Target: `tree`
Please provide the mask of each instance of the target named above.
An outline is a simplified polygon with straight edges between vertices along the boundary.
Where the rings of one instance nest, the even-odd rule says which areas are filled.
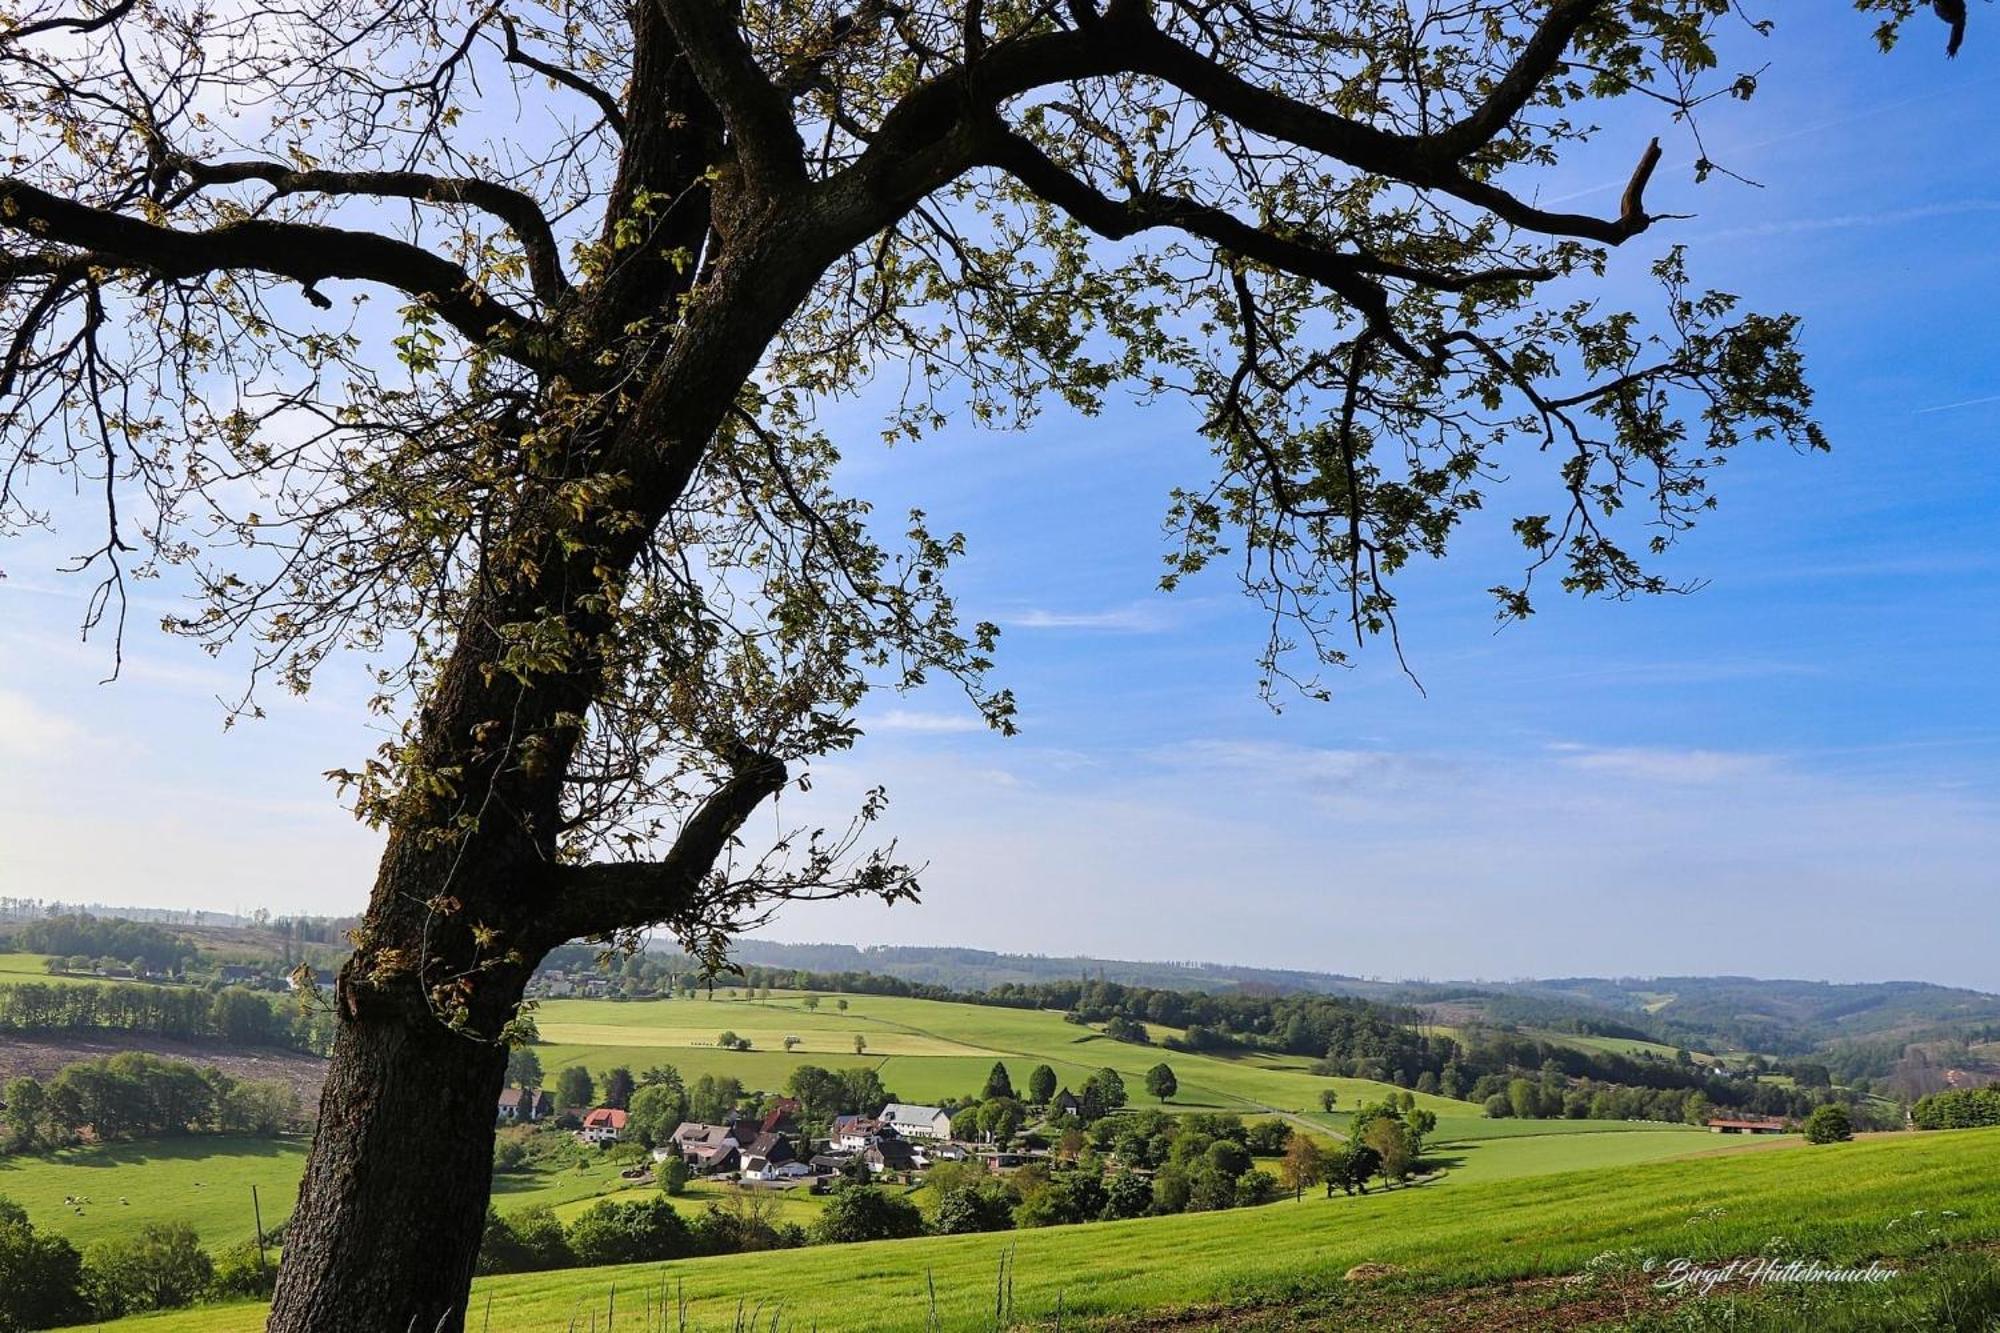
[[[1057,1077],[1051,1066],[1044,1064],[1036,1066],[1030,1075],[1028,1100],[1033,1106],[1047,1106],[1057,1091]]]
[[[509,1084],[524,1089],[536,1089],[541,1087],[544,1077],[544,1072],[538,1056],[532,1048],[524,1045],[509,1049],[505,1079]]]
[[[86,1296],[82,1256],[66,1238],[38,1233],[21,1207],[0,1197],[0,1329],[40,1329],[80,1324],[91,1318],[92,1310]]]
[[[663,1197],[652,1197],[631,1204],[600,1200],[578,1216],[566,1231],[569,1246],[579,1264],[592,1265],[637,1263],[676,1258],[692,1252],[690,1229],[676,1208]]]
[[[732,1115],[743,1100],[744,1092],[741,1082],[733,1076],[704,1074],[697,1078],[689,1092],[687,1115],[694,1120],[709,1123],[724,1121]]]
[[[1408,1176],[1417,1157],[1406,1125],[1400,1119],[1384,1116],[1369,1121],[1361,1141],[1377,1155],[1377,1171],[1385,1182],[1400,1182]]]
[[[931,1230],[940,1235],[966,1234],[1010,1229],[1014,1224],[1013,1212],[1014,1200],[1002,1184],[985,1183],[953,1187],[940,1196],[932,1221]]]
[[[863,1055],[867,1048],[867,1042],[864,1035],[858,1033],[854,1035],[852,1045],[854,1054],[857,1056]]]
[[[998,1098],[1014,1099],[1015,1094],[1010,1075],[1004,1061],[996,1061],[989,1073],[980,1095],[980,1100],[986,1101]]]
[[[671,1197],[678,1197],[684,1194],[691,1172],[687,1162],[679,1156],[668,1157],[658,1176],[659,1183],[664,1193]]]
[[[1117,1071],[1109,1067],[1102,1067],[1088,1076],[1078,1096],[1083,1108],[1084,1120],[1094,1121],[1126,1105],[1128,1096],[1122,1077]]]
[[[820,1005],[820,998],[816,995],[807,995],[802,1002],[803,1008],[809,1012],[816,1012]]]
[[[822,1243],[840,1243],[903,1238],[922,1234],[923,1218],[917,1206],[903,1196],[888,1194],[875,1186],[861,1185],[839,1189],[831,1197],[812,1228],[813,1238]]]
[[[723,1050],[733,1050],[737,1048],[739,1038],[735,1032],[730,1030],[725,1030],[718,1035],[715,1045]]]
[[[676,1086],[661,1083],[642,1086],[633,1093],[628,1108],[628,1133],[644,1146],[650,1148],[662,1146],[669,1141],[676,1127],[688,1118],[688,1098],[686,1093]]]
[[[7,1150],[11,1152],[30,1153],[39,1150],[47,1144],[47,1093],[42,1083],[30,1076],[21,1076],[8,1082],[4,1092],[6,1125],[8,1132]]]
[[[849,1010],[849,1001],[843,997],[836,1000],[836,1007],[838,1011],[844,1014]]]
[[[141,1226],[135,1234],[97,1243],[87,1254],[86,1265],[92,1306],[100,1319],[117,1318],[129,1313],[180,1308],[191,1304],[206,1292],[213,1274],[212,1259],[200,1248],[196,1232],[185,1223],[151,1223]]]
[[[790,1054],[801,1042],[800,1036],[795,1035],[788,1035],[783,1038],[783,1045],[786,1052]]]
[[[1318,1101],[1324,1113],[1332,1113],[1338,1101],[1338,1092],[1334,1089],[1328,1088],[1320,1090],[1318,1094]]]
[[[555,1101],[560,1108],[567,1110],[589,1109],[595,1106],[596,1089],[594,1080],[586,1068],[579,1066],[569,1066],[560,1071],[556,1078]]]
[[[1848,1109],[1838,1102],[1829,1102],[1814,1109],[1805,1122],[1805,1136],[1808,1142],[1814,1144],[1824,1144],[1849,1141],[1853,1138],[1853,1125]]]
[[[1295,1133],[1290,1138],[1279,1166],[1279,1182],[1301,1199],[1304,1190],[1320,1183],[1326,1170],[1319,1144],[1310,1135]]]
[[[378,755],[335,773],[386,844],[339,986],[333,1061],[272,1312],[276,1331],[459,1327],[486,1210],[493,1106],[526,983],[549,948],[666,925],[712,964],[732,932],[788,897],[912,897],[913,872],[864,842],[882,798],[871,792],[846,830],[739,847],[748,816],[856,736],[848,714],[871,686],[951,678],[995,728],[1012,729],[1013,699],[988,684],[994,627],[961,624],[943,575],[963,544],[913,518],[891,552],[832,480],[836,445],[814,425],[818,407],[893,360],[917,387],[891,409],[890,436],[918,435],[964,401],[980,420],[1026,421],[1044,395],[1090,410],[1121,385],[1189,398],[1215,453],[1215,475],[1170,501],[1174,587],[1225,554],[1261,571],[1248,589],[1275,617],[1259,661],[1266,690],[1348,659],[1341,637],[1394,631],[1394,577],[1484,508],[1502,449],[1523,435],[1559,460],[1557,509],[1515,516],[1526,564],[1587,595],[1666,590],[1645,557],[1694,522],[1718,457],[1750,438],[1819,447],[1790,318],[1748,314],[1692,285],[1678,250],[1657,265],[1668,314],[1647,322],[1575,297],[1611,248],[1651,229],[1652,146],[1609,217],[1538,205],[1542,172],[1593,133],[1592,98],[1660,99],[1662,121],[1756,84],[1712,71],[1717,3],[1473,0],[1439,41],[1385,0],[1230,22],[1137,0],[1000,11],[941,3],[831,15],[778,0],[670,0],[582,11],[416,0],[386,21],[368,6],[144,0],[14,25],[0,41],[1,226],[0,523],[40,514],[33,488],[106,497],[80,569],[90,625],[122,627],[128,576],[169,570],[203,599],[166,626],[216,649],[243,643],[252,680],[304,691],[336,650],[378,651],[371,706],[395,722]],[[1503,615],[1533,610],[1527,579],[1498,590]],[[1868,0],[1892,34],[1910,0]],[[1645,551],[1619,525],[1638,498]]]
[[[1162,1102],[1170,1101],[1178,1091],[1177,1079],[1172,1069],[1163,1062],[1149,1068],[1144,1082],[1148,1093]]]
[[[608,1071],[605,1077],[603,1105],[619,1109],[627,1109],[636,1085],[635,1080],[629,1068],[618,1066]]]

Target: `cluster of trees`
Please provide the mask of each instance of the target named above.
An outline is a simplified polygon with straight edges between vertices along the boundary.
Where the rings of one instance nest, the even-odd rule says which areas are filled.
[[[812,1238],[802,1226],[772,1220],[773,1198],[755,1191],[735,1190],[724,1204],[711,1204],[690,1216],[682,1212],[662,1194],[630,1203],[601,1199],[566,1225],[545,1205],[505,1216],[489,1210],[478,1260],[478,1272],[490,1274],[644,1262],[802,1246]]]
[[[15,933],[14,942],[22,951],[68,957],[113,960],[147,971],[178,973],[197,960],[200,951],[185,938],[152,925],[118,918],[100,918],[84,912],[29,921]]]
[[[297,1091],[283,1081],[238,1080],[218,1069],[198,1067],[137,1052],[69,1064],[47,1083],[22,1076],[6,1084],[4,1118],[7,1151],[20,1153],[45,1151],[77,1142],[86,1134],[99,1142],[205,1133],[271,1136],[296,1127],[302,1119]]]
[[[64,1032],[116,1030],[184,1040],[207,1040],[247,1046],[283,1046],[324,1055],[331,1049],[333,1021],[327,1014],[239,988],[197,989],[130,984],[72,985],[33,982],[0,986],[0,1031]]]
[[[38,1232],[22,1208],[7,1199],[0,1199],[0,1329],[45,1329],[191,1305],[200,1300],[269,1293],[274,1272],[251,1245],[232,1251],[218,1261],[203,1250],[195,1231],[184,1223],[148,1224],[80,1252],[66,1238]]]
[[[1955,1089],[1932,1094],[1918,1099],[1911,1110],[1911,1119],[1917,1128],[1927,1130],[1973,1128],[2000,1125],[2000,1083],[1979,1089]]]

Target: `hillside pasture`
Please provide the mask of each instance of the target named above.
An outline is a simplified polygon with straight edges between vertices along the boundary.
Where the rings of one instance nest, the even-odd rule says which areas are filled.
[[[928,1328],[990,1328],[999,1266],[1008,1255],[1015,1319],[1046,1321],[1060,1302],[1067,1327],[1174,1305],[1341,1300],[1347,1271],[1363,1263],[1395,1266],[1414,1289],[1575,1274],[1608,1258],[1635,1270],[1644,1259],[1683,1256],[1709,1262],[1782,1250],[1844,1266],[1878,1258],[1896,1268],[1924,1262],[1942,1247],[2000,1240],[2000,1129],[1879,1138],[1832,1146],[1607,1167],[1559,1175],[1276,1203],[1254,1209],[1008,1233],[806,1249],[782,1257],[742,1256],[495,1278],[476,1283],[472,1306],[493,1327],[523,1333],[570,1328],[615,1300],[620,1317],[638,1321],[646,1303],[685,1297],[689,1330],[722,1330],[751,1307],[776,1328],[823,1333],[917,1333]],[[106,1324],[119,1333],[251,1333],[262,1325],[262,1307],[243,1303]],[[1890,1288],[1851,1288],[1858,1302],[1894,1299]]]
[[[1250,1053],[1236,1056],[1197,1054],[1112,1040],[1094,1028],[1067,1022],[1061,1012],[869,995],[821,996],[817,1010],[807,1010],[803,993],[781,992],[766,998],[699,998],[661,1001],[545,1000],[536,1007],[536,1024],[544,1044],[535,1048],[547,1073],[578,1063],[597,1075],[621,1065],[639,1072],[651,1064],[672,1063],[690,1080],[704,1074],[730,1074],[752,1088],[777,1089],[791,1069],[808,1062],[831,1068],[874,1065],[889,1088],[905,1100],[930,1101],[978,1094],[995,1060],[1005,1063],[1015,1087],[1024,1089],[1034,1066],[1047,1063],[1072,1090],[1100,1066],[1121,1074],[1135,1104],[1149,1104],[1143,1089],[1145,1071],[1164,1061],[1175,1070],[1180,1089],[1168,1109],[1253,1112],[1268,1108],[1297,1112],[1318,1108],[1320,1092],[1330,1089],[1348,1107],[1398,1091],[1384,1083],[1313,1075],[1303,1057]],[[724,1051],[713,1044],[724,1029],[752,1039],[749,1052]],[[1465,1103],[1419,1094],[1418,1103],[1441,1114],[1465,1112]],[[788,1055],[781,1046],[785,1035],[799,1036],[800,1048]],[[852,1051],[857,1033],[867,1044],[862,1057]]]

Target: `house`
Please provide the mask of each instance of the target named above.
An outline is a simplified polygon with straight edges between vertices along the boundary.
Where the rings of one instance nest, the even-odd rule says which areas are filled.
[[[885,1136],[880,1138],[861,1154],[871,1173],[880,1174],[887,1172],[907,1172],[920,1169],[921,1164],[913,1147],[907,1142],[899,1138]]]
[[[881,1123],[874,1118],[858,1115],[840,1115],[833,1120],[830,1131],[830,1142],[834,1148],[846,1152],[858,1152],[866,1149],[884,1131]]]
[[[727,1126],[685,1121],[675,1129],[671,1142],[685,1162],[699,1174],[711,1174],[730,1169],[737,1164],[740,1144]]]
[[[796,1099],[788,1097],[780,1097],[762,1119],[759,1126],[760,1132],[765,1133],[777,1132],[787,1123],[796,1123],[797,1117],[803,1112],[802,1104]]]
[[[1786,1131],[1786,1122],[1779,1118],[1752,1116],[1748,1117],[1710,1117],[1705,1122],[1707,1128],[1714,1133],[1778,1134]]]
[[[1049,1117],[1067,1116],[1081,1117],[1083,1108],[1080,1100],[1065,1085],[1051,1101],[1048,1108]]]
[[[938,1107],[892,1103],[883,1108],[878,1118],[885,1127],[894,1129],[901,1137],[942,1140],[951,1138],[951,1116]]]
[[[852,1154],[827,1152],[815,1154],[807,1164],[814,1174],[825,1175],[839,1175],[848,1162],[852,1160]]]
[[[588,1112],[583,1119],[580,1137],[586,1142],[600,1144],[617,1142],[625,1130],[628,1118],[626,1112],[617,1108],[599,1107]]]
[[[789,1140],[782,1134],[766,1132],[741,1148],[741,1167],[743,1178],[751,1180],[776,1180],[809,1175],[811,1171],[808,1165],[799,1161]]]
[[[504,1121],[531,1122],[537,1121],[553,1113],[553,1100],[550,1095],[541,1089],[506,1088],[499,1094],[497,1112],[499,1119]]]
[[[244,965],[224,964],[218,970],[218,980],[225,985],[234,984],[255,984],[262,978],[262,969],[253,965]]]

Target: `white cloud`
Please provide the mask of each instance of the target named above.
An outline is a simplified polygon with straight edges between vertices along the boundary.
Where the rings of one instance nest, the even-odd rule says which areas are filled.
[[[1749,753],[1712,750],[1633,747],[1600,749],[1568,743],[1552,746],[1566,766],[1588,772],[1649,782],[1680,784],[1711,784],[1774,771],[1774,764],[1770,756]]]
[[[38,706],[26,696],[12,691],[0,691],[0,755],[23,760],[42,760],[57,759],[89,742],[88,734],[79,726],[67,718]]]
[[[937,734],[981,732],[988,729],[986,723],[976,714],[969,712],[933,712],[899,709],[892,709],[865,721],[866,728],[871,731],[896,731]]]
[[[1091,611],[1062,612],[1043,609],[1032,609],[1002,618],[1005,625],[1027,629],[1075,629],[1127,633],[1157,633],[1172,627],[1173,617],[1162,607],[1152,603],[1135,603],[1125,607]]]

